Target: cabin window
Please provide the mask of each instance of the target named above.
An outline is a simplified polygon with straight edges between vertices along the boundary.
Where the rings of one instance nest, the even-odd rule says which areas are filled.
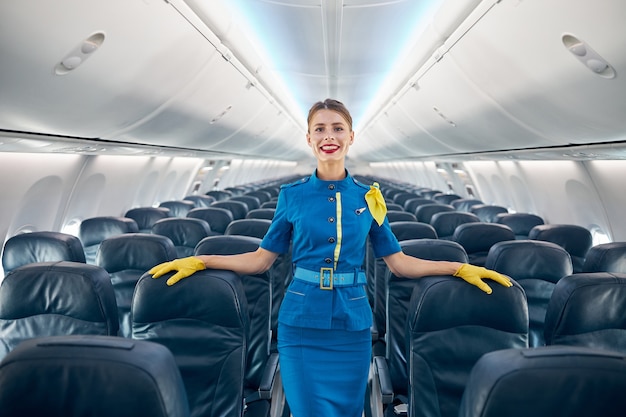
[[[590,230],[592,237],[592,242],[593,246],[600,245],[598,244],[610,243],[611,241],[610,237],[609,236],[600,226],[596,225],[591,225]]]

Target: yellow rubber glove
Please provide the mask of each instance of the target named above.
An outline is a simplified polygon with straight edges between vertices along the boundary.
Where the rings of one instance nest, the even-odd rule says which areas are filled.
[[[453,275],[461,278],[467,282],[478,287],[480,289],[488,294],[492,294],[492,289],[481,279],[490,279],[506,287],[510,287],[513,285],[509,278],[495,271],[469,264],[462,264]]]
[[[365,198],[370,212],[380,227],[383,223],[387,212],[387,210],[384,198],[379,188],[379,184],[375,181],[371,187],[370,185],[370,190],[366,193]]]
[[[198,271],[206,269],[206,267],[202,260],[196,257],[192,256],[190,257],[182,258],[160,264],[153,267],[148,272],[154,278],[158,278],[167,273],[173,271],[177,271],[177,273],[170,277],[166,282],[168,286],[173,285],[182,279],[187,277]]]

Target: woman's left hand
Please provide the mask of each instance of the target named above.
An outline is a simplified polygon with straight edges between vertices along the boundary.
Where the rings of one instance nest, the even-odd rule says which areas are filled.
[[[510,287],[513,285],[509,278],[495,271],[469,264],[462,264],[453,275],[462,279],[471,284],[476,286],[487,294],[492,294],[492,289],[481,279],[490,279],[506,287]]]

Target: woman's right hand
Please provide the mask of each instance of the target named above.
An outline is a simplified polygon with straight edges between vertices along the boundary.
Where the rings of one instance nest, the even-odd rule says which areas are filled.
[[[182,279],[187,277],[198,271],[206,269],[204,262],[200,258],[193,256],[190,257],[182,258],[160,264],[155,266],[147,272],[152,275],[152,278],[158,278],[169,272],[176,271],[178,272],[169,278],[165,283],[169,286],[173,285]]]

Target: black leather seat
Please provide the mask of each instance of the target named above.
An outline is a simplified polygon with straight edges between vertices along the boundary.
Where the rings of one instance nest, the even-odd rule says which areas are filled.
[[[387,406],[394,401],[406,404],[409,393],[409,380],[407,346],[407,322],[412,291],[419,280],[400,278],[388,271],[386,275],[387,284],[386,297],[386,337],[385,356],[374,355],[374,366],[379,369],[378,375],[383,377],[372,388],[373,395],[380,395],[387,413],[393,413],[392,407]],[[467,263],[467,255],[462,247],[456,242],[434,239],[414,239],[400,242],[402,250],[407,255],[429,260],[444,260]]]
[[[406,211],[415,214],[418,207],[422,205],[429,204],[433,204],[433,200],[422,197],[417,197],[416,195],[416,197],[409,199],[404,202],[403,207],[404,211]]]
[[[273,197],[277,197],[278,193],[277,189],[273,188],[268,188],[252,191],[246,192],[243,196],[250,196],[255,197],[259,200],[260,204],[270,201]]]
[[[434,214],[431,219],[430,223],[436,231],[439,239],[452,240],[455,231],[458,226],[468,223],[477,223],[481,221],[475,214],[456,211],[451,211],[449,212],[443,212]]]
[[[547,346],[533,349],[507,349],[485,354],[476,364],[472,370],[462,401],[459,417],[553,417],[557,416],[578,417],[592,416],[621,417],[626,409],[626,356],[615,352],[583,347],[561,346]]]
[[[175,246],[177,257],[187,257],[193,255],[196,245],[204,238],[216,234],[212,232],[208,223],[202,219],[192,218],[173,217],[159,220],[152,226],[152,234],[164,236],[169,238]]]
[[[482,200],[474,198],[460,198],[462,199],[457,199],[451,202],[451,205],[458,211],[467,212],[471,212],[471,208],[475,205],[480,205],[485,203]]]
[[[172,272],[156,280],[146,273],[138,282],[132,302],[132,338],[157,342],[168,348],[173,354],[183,379],[192,417],[242,417],[244,404],[243,381],[247,352],[246,348],[250,334],[248,306],[241,278],[232,272],[220,270],[202,270],[172,286],[167,286],[166,281]]]
[[[486,268],[495,270],[514,279],[524,288],[527,298],[529,313],[529,346],[535,347],[544,345],[544,323],[548,304],[556,283],[564,277],[572,273],[572,266],[569,254],[560,246],[550,242],[527,240],[515,240],[495,243],[488,254],[485,264]]]
[[[434,200],[432,204],[426,204],[418,206],[415,212],[416,217],[417,221],[430,224],[433,216],[438,213],[445,212],[451,212],[455,211],[454,206],[435,203]]]
[[[78,236],[83,246],[87,263],[91,264],[95,264],[96,255],[101,242],[105,239],[109,237],[125,233],[138,233],[138,224],[131,218],[111,216],[99,216],[86,219],[81,222]]]
[[[228,224],[234,220],[231,210],[212,206],[205,208],[197,208],[190,210],[186,217],[202,219],[209,224],[212,231],[223,235],[228,225]]]
[[[412,213],[407,212],[403,210],[402,211],[398,210],[390,210],[392,211],[387,211],[387,218],[390,223],[392,222],[405,221],[417,221],[417,220],[416,216]]]
[[[501,213],[496,215],[495,222],[501,224],[508,226],[514,231],[517,240],[523,240],[527,239],[531,229],[536,226],[544,224],[544,220],[540,216],[529,213]]]
[[[239,201],[245,203],[247,207],[247,211],[260,208],[261,202],[259,198],[248,194],[244,195],[236,196],[234,196],[229,199],[229,201]]]
[[[612,242],[593,246],[592,246],[587,253],[582,268],[582,272],[603,272],[626,273],[626,242]]]
[[[40,231],[38,232],[24,233],[13,236],[6,241],[4,247],[2,255],[2,264],[5,274],[21,266],[32,263],[41,262],[66,261],[86,263],[86,259],[83,247],[79,238],[72,235],[59,232],[47,231]]]
[[[169,217],[186,217],[187,214],[191,209],[195,208],[195,203],[191,201],[181,200],[172,200],[168,201],[160,202],[159,207],[169,209]]]
[[[182,379],[172,356],[168,349],[160,344],[108,336],[55,336],[28,340],[21,344],[0,362],[0,408],[3,417],[45,416],[50,417],[186,417],[190,415]]]
[[[175,259],[177,255],[174,245],[170,239],[165,236],[141,233],[128,233],[122,235],[114,236],[104,240],[101,244],[96,260],[97,265],[105,269],[109,274],[114,289],[118,310],[120,325],[120,336],[130,337],[130,311],[133,293],[137,282],[142,275],[156,265]]]
[[[207,195],[213,197],[216,201],[220,201],[225,200],[233,196],[234,195],[232,192],[224,190],[212,190],[205,193]]]
[[[626,274],[600,272],[596,273],[578,273],[563,278],[557,282],[547,308],[544,333],[546,344],[551,345],[564,345],[585,346],[617,351],[626,354],[626,286]]]
[[[474,214],[483,222],[491,223],[496,221],[498,215],[508,213],[508,209],[502,206],[485,204],[480,204],[478,205],[474,205],[470,208],[469,212]]]
[[[455,194],[439,193],[438,194],[434,194],[431,198],[437,203],[449,205],[454,201],[463,198],[460,196]]]
[[[123,217],[132,218],[138,224],[138,232],[143,233],[151,233],[151,229],[155,222],[164,218],[170,217],[170,210],[164,207],[139,207],[128,210]]]
[[[502,349],[514,348],[519,349],[528,347],[528,312],[524,290],[516,282],[511,289],[494,283],[490,285],[494,293],[490,295],[456,277],[443,276],[418,279],[412,293],[408,318],[409,346],[407,355],[409,372],[409,415],[413,417],[456,417],[471,369],[483,354]]]
[[[106,335],[117,336],[119,327],[117,309],[114,292],[108,273],[100,267],[82,263],[62,261],[34,263],[22,266],[7,274],[0,286],[0,357],[4,356],[21,342],[36,337],[77,334],[86,335]]]
[[[247,343],[247,357],[244,384],[244,391],[247,414],[253,416],[266,416],[269,412],[274,386],[274,379],[278,370],[278,353],[272,350],[273,335],[273,296],[280,296],[282,282],[277,282],[275,268],[276,264],[269,270],[263,273],[252,275],[242,275],[241,278],[247,302],[249,315],[250,336]],[[225,235],[205,238],[196,246],[195,255],[211,254],[216,255],[228,255],[252,252],[258,249],[261,239],[256,237],[237,235]]]
[[[564,248],[571,256],[574,273],[582,272],[582,267],[587,253],[592,246],[592,236],[590,231],[584,227],[571,224],[546,224],[535,226],[529,233],[528,239],[546,241],[555,243]]]
[[[467,223],[459,225],[455,230],[451,239],[461,245],[465,250],[468,255],[469,263],[480,266],[484,266],[490,248],[496,243],[503,241],[515,240],[515,236],[512,230],[507,226],[494,223],[474,222],[476,223]]]
[[[222,208],[230,211],[232,214],[234,220],[244,219],[249,209],[246,203],[238,201],[231,199],[226,200],[222,200],[212,203],[211,207]]]
[[[374,316],[374,342],[379,346],[374,346],[374,350],[382,350],[379,354],[384,354],[384,339],[386,331],[386,303],[387,277],[388,269],[386,264],[382,258],[377,258],[374,264],[374,275],[372,280],[367,282],[367,290]],[[437,239],[436,233],[434,229],[431,225],[414,221],[400,221],[390,223],[390,227],[398,241],[402,241],[416,239]],[[374,253],[371,253],[372,258]]]
[[[191,195],[185,196],[183,200],[188,201],[192,201],[190,202],[194,203],[194,208],[209,207],[213,202],[217,201],[215,198],[207,195],[199,194],[194,194],[196,195]]]
[[[223,235],[235,235],[250,236],[262,239],[267,232],[272,222],[271,220],[263,219],[240,219],[230,222]]]
[[[246,218],[252,218],[265,219],[272,220],[274,216],[275,212],[275,209],[271,208],[261,208],[257,209],[251,210],[247,213]]]

